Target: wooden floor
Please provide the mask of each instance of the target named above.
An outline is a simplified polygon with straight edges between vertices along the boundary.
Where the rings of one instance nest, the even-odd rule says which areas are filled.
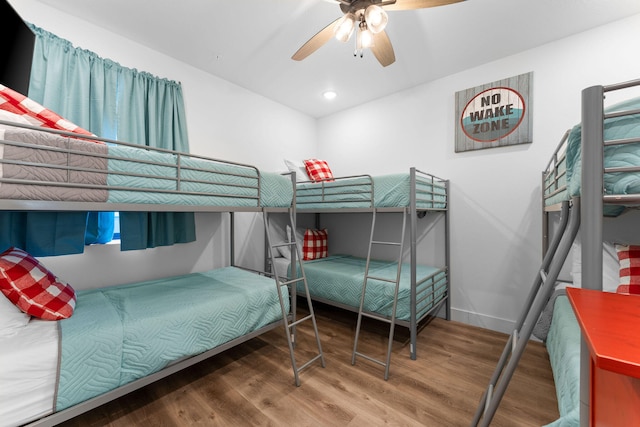
[[[318,304],[314,305],[326,362],[326,369],[315,363],[301,373],[301,387],[295,387],[284,331],[279,328],[151,385],[62,424],[67,427],[108,426],[358,426],[469,426],[481,396],[486,387],[507,339],[506,335],[456,322],[435,319],[420,331],[417,348],[418,360],[410,361],[406,329],[399,328],[394,344],[389,381],[383,381],[383,367],[360,358],[351,366],[352,343],[355,327],[355,314]],[[492,426],[541,426],[558,418],[556,395],[547,353],[542,343],[530,342],[493,421]],[[385,327],[379,321],[364,321],[359,350],[381,358],[386,348]],[[310,321],[299,327],[297,355],[299,365],[306,361],[315,344]]]

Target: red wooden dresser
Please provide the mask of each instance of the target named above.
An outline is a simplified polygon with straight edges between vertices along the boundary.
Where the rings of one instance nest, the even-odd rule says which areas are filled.
[[[640,295],[625,295],[578,288],[567,288],[567,293],[590,352],[590,373],[591,377],[590,398],[590,425],[598,427],[621,426],[640,426]]]

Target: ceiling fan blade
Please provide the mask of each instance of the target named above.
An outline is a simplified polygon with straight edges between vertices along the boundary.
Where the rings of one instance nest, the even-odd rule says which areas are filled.
[[[342,18],[341,16],[321,30],[307,41],[292,57],[293,60],[301,61],[321,47],[333,37],[335,32],[335,28],[338,23]]]
[[[408,10],[427,8],[452,4],[466,0],[396,0],[395,3],[381,6],[387,11]]]
[[[381,33],[374,34],[374,45],[370,48],[376,58],[380,63],[384,67],[385,67],[395,62],[395,56],[393,48],[390,40],[388,36],[385,31],[379,32]]]

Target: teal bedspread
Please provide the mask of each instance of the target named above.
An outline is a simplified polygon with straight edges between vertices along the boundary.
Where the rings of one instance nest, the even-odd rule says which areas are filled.
[[[207,272],[95,290],[79,291],[76,308],[73,317],[60,321],[61,341],[61,357],[56,409],[61,410],[160,370],[176,360],[204,352],[283,318],[274,280],[232,266]],[[289,299],[284,298],[288,308]]]
[[[326,258],[316,260],[304,261],[304,268],[311,296],[344,304],[355,308],[359,307],[366,264],[366,260],[346,255],[333,255]],[[446,274],[440,269],[434,267],[419,265],[417,269],[417,276],[418,280],[433,276],[417,289],[417,299],[425,298],[416,307],[419,318],[432,308],[446,295],[447,283]],[[394,284],[378,280],[368,280],[367,285],[367,290],[364,306],[364,310],[390,317],[392,311]],[[410,317],[410,268],[409,264],[403,264],[396,315],[398,319],[408,321]],[[371,260],[369,275],[387,279],[395,280],[397,273],[397,263],[388,261]],[[298,291],[303,292],[302,284],[298,284]]]
[[[554,307],[553,316],[547,338],[546,344],[552,368],[557,395],[560,418],[546,427],[579,427],[580,369],[580,330],[575,316],[568,299],[564,294],[556,297]]]
[[[405,207],[410,205],[410,173],[371,176],[361,176],[320,183],[299,183],[297,187],[296,201],[298,209],[315,209],[366,208],[371,207],[372,194],[373,192],[373,206],[378,207]],[[446,190],[442,181],[434,182],[419,175],[416,179],[417,204],[418,208],[442,209],[446,207]]]
[[[178,156],[169,153],[155,152],[129,147],[109,146],[109,152],[107,184],[110,188],[108,202],[119,203],[173,204],[201,206],[266,207],[291,207],[293,189],[290,178],[274,173],[258,172],[256,168],[193,157],[183,156],[178,161]],[[181,194],[172,194],[168,192],[180,189]]]
[[[576,125],[571,131],[568,137],[566,155],[567,189],[566,198],[580,195],[581,187],[581,125]],[[640,137],[640,114],[635,115],[609,118],[604,121],[604,141],[610,140]],[[628,144],[604,147],[604,168],[632,166],[640,166],[640,143]],[[605,194],[613,195],[618,194],[640,194],[640,172],[619,172],[605,174],[604,178]],[[610,107],[605,110],[606,113],[635,109],[640,108],[640,98],[633,98]],[[605,214],[612,216],[618,215],[624,208],[613,206],[606,209]]]

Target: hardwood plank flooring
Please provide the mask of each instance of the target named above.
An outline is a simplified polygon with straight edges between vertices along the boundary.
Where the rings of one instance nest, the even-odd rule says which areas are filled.
[[[60,425],[68,427],[107,426],[113,427],[148,426],[323,426],[469,426],[480,398],[486,387],[507,339],[507,335],[455,322],[436,318],[420,331],[417,346],[418,360],[409,359],[408,331],[398,326],[394,342],[389,381],[383,380],[383,367],[359,357],[352,367],[351,358],[356,314],[316,303],[316,316],[326,362],[325,369],[316,361],[301,373],[301,387],[295,387],[283,328],[278,328],[210,359],[66,422]],[[557,400],[547,353],[543,344],[530,341],[491,426],[541,426],[558,418]],[[365,318],[358,350],[382,360],[386,347],[387,325]],[[300,365],[314,355],[315,343],[310,321],[298,327],[297,360]]]

